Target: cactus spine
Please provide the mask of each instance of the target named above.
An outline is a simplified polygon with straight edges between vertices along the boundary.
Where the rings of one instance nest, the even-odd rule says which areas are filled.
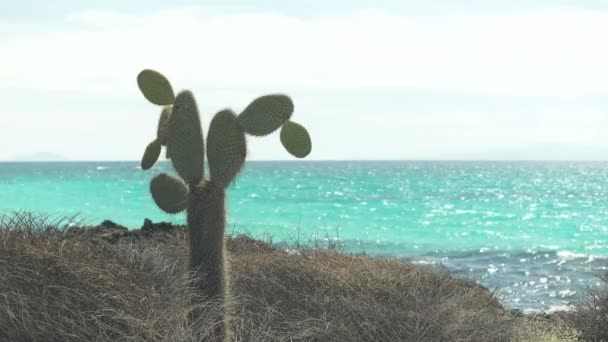
[[[197,276],[197,287],[205,297],[225,304],[228,293],[227,263],[224,249],[226,217],[225,206],[226,190],[244,166],[247,150],[245,134],[265,136],[281,128],[280,140],[288,152],[299,158],[305,158],[311,151],[311,141],[306,128],[289,120],[295,107],[287,95],[268,95],[257,98],[238,115],[228,109],[218,112],[211,120],[206,146],[210,177],[204,178],[205,144],[196,102],[191,92],[182,90],[176,97],[167,78],[156,71],[145,69],[137,77],[139,87],[145,98],[157,105],[164,106],[160,116],[156,139],[149,144],[143,156],[141,165],[144,170],[151,168],[159,158],[161,146],[166,146],[166,152],[180,178],[165,174],[155,175],[150,184],[151,194],[158,207],[169,214],[175,214],[186,210],[190,251],[190,268]],[[223,340],[230,340],[229,320],[225,313],[216,333]]]

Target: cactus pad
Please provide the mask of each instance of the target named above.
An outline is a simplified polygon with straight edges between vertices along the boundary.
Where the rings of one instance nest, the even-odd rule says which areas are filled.
[[[169,131],[168,144],[170,151],[170,157],[174,167],[177,172],[188,184],[193,185],[199,183],[203,176],[204,168],[204,145],[203,136],[198,109],[194,97],[190,91],[183,91],[178,94],[175,100],[169,122]]]
[[[161,145],[158,139],[156,139],[148,145],[145,151],[141,161],[141,167],[143,170],[147,170],[151,168],[155,164],[159,157],[161,150]]]
[[[169,121],[172,111],[172,106],[164,106],[161,113],[159,120],[157,132],[157,138],[162,146],[166,146],[168,139]]]
[[[179,179],[167,174],[163,173],[156,176],[151,180],[150,189],[153,199],[160,209],[170,214],[176,214],[186,209],[187,203],[188,190],[185,184]]]
[[[174,93],[170,83],[166,77],[157,71],[146,69],[141,71],[137,77],[137,81],[139,88],[146,99],[147,99],[154,104],[159,105],[169,105],[173,103],[175,99]]]
[[[209,132],[207,138],[207,157],[209,164],[210,175],[211,181],[223,187],[228,186],[242,168],[247,154],[245,134],[238,122],[235,113],[230,110],[223,110],[216,114],[210,123]]]
[[[288,121],[283,124],[280,135],[280,139],[283,145],[288,152],[298,158],[303,158],[307,156],[311,151],[311,140],[309,135],[306,129],[301,125],[291,121]]]
[[[280,128],[282,124],[290,118],[294,110],[294,106],[292,101],[287,95],[275,94],[260,97],[251,102],[239,116],[238,121],[240,125],[246,133],[256,136],[263,136],[271,133]]]

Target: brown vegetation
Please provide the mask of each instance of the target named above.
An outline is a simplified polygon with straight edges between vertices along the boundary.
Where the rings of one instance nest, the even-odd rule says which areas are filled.
[[[181,229],[148,224],[147,229],[131,231],[109,224],[102,228],[80,229],[44,229],[47,225],[21,216],[0,230],[0,341],[189,341],[212,340],[214,318],[222,310],[212,303],[193,304],[192,278],[187,271],[187,240]],[[269,244],[241,236],[227,241],[233,297],[229,309],[236,339],[240,341],[508,341],[517,336],[522,320],[511,315],[490,292],[472,282],[402,262],[345,255],[330,251],[300,250],[288,253]],[[199,321],[192,322],[189,318],[194,310],[202,310],[204,314]]]
[[[575,306],[575,309],[568,317],[573,326],[581,332],[585,341],[601,341],[608,342],[608,272],[605,272],[600,278],[603,286],[597,289],[591,289],[583,301]]]

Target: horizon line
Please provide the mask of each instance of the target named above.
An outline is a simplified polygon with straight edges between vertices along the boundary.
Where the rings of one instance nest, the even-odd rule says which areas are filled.
[[[410,159],[258,159],[246,160],[249,162],[285,162],[289,163],[296,162],[608,162],[608,159],[436,159],[412,158]],[[124,160],[119,159],[115,160],[0,160],[0,163],[98,163],[128,163],[140,163],[140,160]],[[157,163],[170,162],[170,160],[162,160]]]

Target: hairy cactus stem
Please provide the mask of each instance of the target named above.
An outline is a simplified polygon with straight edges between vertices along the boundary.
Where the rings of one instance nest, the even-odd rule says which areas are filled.
[[[187,215],[188,230],[190,245],[190,268],[196,273],[196,288],[208,299],[212,300],[226,310],[227,296],[227,267],[225,255],[225,225],[226,221],[225,202],[226,193],[224,187],[216,186],[212,181],[206,180],[195,186],[191,186],[188,202]],[[224,312],[225,316],[222,322],[218,322],[218,331],[216,335],[223,336],[230,331],[228,315]]]

